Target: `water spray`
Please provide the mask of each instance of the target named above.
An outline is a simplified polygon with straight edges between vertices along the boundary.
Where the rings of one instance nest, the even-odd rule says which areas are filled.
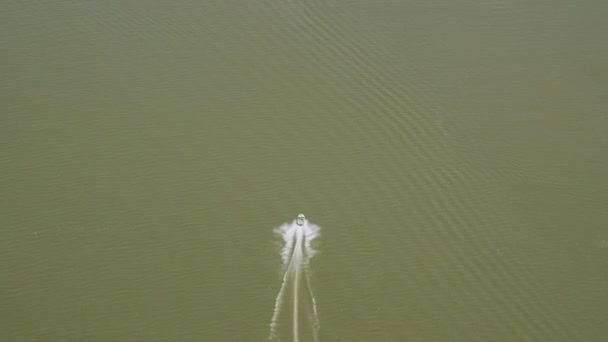
[[[292,330],[293,342],[298,342],[301,335],[305,334],[314,341],[318,342],[318,333],[320,326],[315,299],[313,293],[310,280],[309,262],[316,252],[312,246],[312,241],[319,236],[320,227],[309,223],[303,214],[299,214],[291,224],[286,223],[275,229],[275,233],[281,237],[284,243],[281,251],[282,269],[282,277],[281,286],[275,301],[275,305],[270,327],[270,340],[279,340],[281,336],[287,335],[286,331],[288,326]],[[300,329],[300,315],[303,309],[307,310],[310,325],[304,327],[308,330]],[[291,325],[285,324],[285,319],[281,313],[287,305],[291,307]],[[301,306],[300,297],[306,297]],[[303,287],[308,289],[301,293]]]

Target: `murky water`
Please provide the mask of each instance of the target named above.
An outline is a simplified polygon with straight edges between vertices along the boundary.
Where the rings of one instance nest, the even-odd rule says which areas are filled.
[[[608,335],[608,182],[605,175],[608,168],[608,9],[607,2],[450,1],[274,1],[6,1],[0,14],[0,183],[3,195],[0,210],[0,340],[7,341],[265,341],[281,281],[281,245],[272,230],[302,212],[322,229],[316,255],[309,265],[323,341],[605,341]]]

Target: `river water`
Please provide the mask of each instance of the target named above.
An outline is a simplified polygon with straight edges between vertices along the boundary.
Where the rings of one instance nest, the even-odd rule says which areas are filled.
[[[320,229],[314,258],[310,262],[310,286],[314,291],[322,341],[606,341],[608,337],[608,134],[608,3],[604,1],[356,0],[285,0],[7,1],[0,13],[0,185],[3,193],[0,209],[0,340],[12,341],[267,341],[276,293],[281,285],[281,242],[272,230],[302,213]]]

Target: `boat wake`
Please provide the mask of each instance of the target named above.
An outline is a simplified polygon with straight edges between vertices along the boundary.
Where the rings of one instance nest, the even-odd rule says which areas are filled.
[[[284,244],[281,253],[282,266],[281,271],[282,277],[280,290],[275,300],[274,310],[270,325],[270,340],[280,341],[282,336],[293,335],[293,342],[298,342],[301,336],[304,341],[313,341],[318,342],[318,333],[320,329],[320,324],[315,300],[310,282],[310,273],[309,262],[316,252],[312,245],[313,240],[320,235],[320,227],[309,223],[301,213],[291,224],[286,223],[275,229],[275,233],[283,239]],[[308,324],[300,326],[302,316],[308,318]],[[284,315],[282,311],[288,311]]]

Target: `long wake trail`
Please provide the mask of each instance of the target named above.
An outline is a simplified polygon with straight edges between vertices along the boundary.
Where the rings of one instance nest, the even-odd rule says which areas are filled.
[[[280,340],[282,336],[288,335],[286,330],[291,330],[294,342],[298,342],[303,333],[300,327],[300,315],[303,310],[307,311],[310,325],[306,326],[308,335],[313,341],[318,342],[318,334],[320,327],[316,304],[311,285],[309,262],[316,252],[312,245],[312,241],[319,236],[320,227],[310,223],[300,214],[296,220],[289,224],[284,224],[274,230],[283,240],[283,246],[281,250],[282,271],[281,286],[277,295],[270,325],[270,340]],[[283,318],[282,311],[290,307],[292,322],[288,323],[288,318]],[[300,305],[300,296],[305,296],[307,300]],[[300,293],[302,287],[306,287],[307,291]]]

